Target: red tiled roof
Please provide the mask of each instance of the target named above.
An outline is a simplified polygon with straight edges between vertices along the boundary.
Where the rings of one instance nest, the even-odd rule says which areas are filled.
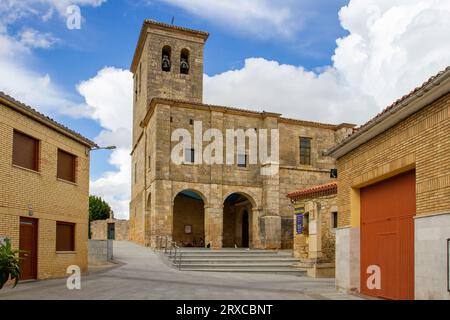
[[[395,109],[402,107],[408,107],[402,105],[407,99],[411,98],[417,94],[421,91],[428,91],[430,85],[436,85],[436,86],[440,84],[440,78],[445,74],[450,71],[450,66],[431,77],[421,85],[417,87],[413,90],[407,94],[398,99],[375,116],[364,124],[354,129],[354,132],[340,143],[327,152],[327,154],[331,154],[335,151],[339,149],[349,142],[354,139],[368,130],[376,123],[380,121],[389,116],[389,113],[394,112],[394,108]]]
[[[330,195],[338,193],[337,192],[337,183],[335,182],[331,182],[333,183],[329,183],[312,187],[307,189],[296,191],[288,194],[287,197],[291,198],[293,200],[298,200],[306,198],[310,198],[314,197]]]
[[[91,148],[98,147],[96,143],[83,136],[79,133],[74,131],[63,125],[57,122],[53,119],[39,112],[35,109],[17,100],[12,97],[1,91],[0,92],[0,99],[4,99],[9,105],[14,107],[21,112],[33,117],[40,122],[50,127],[59,131],[67,136],[80,142]]]

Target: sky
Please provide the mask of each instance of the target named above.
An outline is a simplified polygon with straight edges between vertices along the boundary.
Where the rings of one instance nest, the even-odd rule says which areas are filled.
[[[115,151],[94,151],[91,158],[91,193],[102,197],[109,202],[117,218],[127,218],[131,186],[130,163],[132,107],[132,76],[129,70],[143,20],[151,19],[170,24],[173,17],[176,25],[210,32],[205,49],[204,102],[250,109],[278,112],[287,117],[338,124],[344,122],[361,125],[387,106],[450,64],[450,0],[141,0],[0,0],[0,89],[104,146],[117,145]],[[71,22],[74,4],[81,10],[80,29],[68,28],[68,18]]]

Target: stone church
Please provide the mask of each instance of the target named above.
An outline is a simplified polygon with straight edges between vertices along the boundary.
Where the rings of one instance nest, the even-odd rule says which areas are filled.
[[[286,118],[280,114],[262,111],[258,112],[223,106],[210,105],[202,103],[203,91],[203,53],[209,33],[147,20],[143,24],[131,67],[134,78],[134,88],[132,166],[132,192],[130,206],[129,240],[149,246],[155,246],[160,236],[167,237],[183,247],[209,247],[216,249],[227,247],[245,247],[266,249],[293,248],[293,208],[287,194],[292,191],[334,181],[330,174],[331,169],[335,169],[335,160],[323,154],[353,132],[352,124],[326,124]],[[171,159],[172,150],[177,143],[172,141],[172,131],[182,128],[193,135],[195,122],[202,122],[202,130],[217,129],[224,133],[228,129],[251,129],[257,132],[264,129],[279,129],[279,160],[276,174],[262,175],[260,169],[266,164],[249,164],[248,154],[237,154],[236,164],[196,164],[194,160],[197,150],[191,149],[186,151],[187,162],[176,165]],[[306,102],[293,99],[293,104]],[[204,148],[209,144],[202,141]]]

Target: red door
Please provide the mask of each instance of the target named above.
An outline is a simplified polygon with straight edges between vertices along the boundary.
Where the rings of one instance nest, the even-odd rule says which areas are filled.
[[[414,299],[414,217],[416,210],[415,171],[410,171],[361,189],[360,193],[361,205],[361,292],[368,295],[390,299]],[[366,272],[369,266],[376,266],[380,267],[381,285],[380,289],[368,289],[367,280],[370,275]]]
[[[22,259],[20,264],[21,276],[21,280],[28,280],[37,278],[37,220],[35,219],[26,218],[20,217],[20,235],[19,246],[21,251],[20,256]]]

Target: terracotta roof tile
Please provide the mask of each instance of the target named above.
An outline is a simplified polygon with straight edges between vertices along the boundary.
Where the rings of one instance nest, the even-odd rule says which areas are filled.
[[[73,140],[73,137],[82,142],[86,145],[92,147],[97,147],[96,143],[86,138],[80,134],[57,122],[51,118],[39,112],[35,109],[17,100],[12,97],[1,91],[0,92],[0,97],[17,107],[18,109],[31,114],[41,120],[41,122],[48,125],[50,124],[69,135]]]
[[[287,197],[291,198],[293,200],[298,200],[302,199],[335,194],[337,193],[337,187],[338,187],[336,182],[331,182],[333,183],[328,183],[297,191],[288,194]]]

